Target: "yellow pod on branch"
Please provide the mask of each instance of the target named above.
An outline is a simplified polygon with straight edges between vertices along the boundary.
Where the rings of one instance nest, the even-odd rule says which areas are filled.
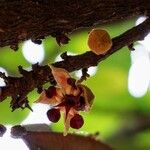
[[[103,54],[105,54],[112,46],[112,41],[109,34],[106,30],[98,28],[95,28],[97,29],[93,29],[89,34],[88,39],[88,45],[92,52],[93,52],[98,55]]]

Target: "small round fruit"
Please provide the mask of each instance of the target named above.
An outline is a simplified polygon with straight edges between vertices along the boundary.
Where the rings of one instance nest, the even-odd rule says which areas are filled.
[[[60,110],[58,109],[53,108],[53,109],[48,110],[47,112],[47,116],[50,121],[55,123],[59,121],[60,117]]]
[[[77,114],[70,120],[70,127],[76,129],[78,129],[82,127],[84,123],[84,121],[81,115]]]
[[[89,34],[88,41],[88,45],[91,50],[92,51],[96,54],[98,55],[103,54],[105,54],[112,46],[112,41],[110,37],[110,36],[106,30],[101,29],[97,28],[98,29],[93,29]]]

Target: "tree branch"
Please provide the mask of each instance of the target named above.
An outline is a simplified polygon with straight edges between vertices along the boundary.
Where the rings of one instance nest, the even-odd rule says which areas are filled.
[[[1,73],[0,76],[4,78],[7,84],[6,87],[1,87],[0,101],[3,101],[7,96],[11,96],[12,98],[11,105],[14,111],[17,108],[22,107],[23,104],[25,104],[25,107],[28,107],[27,94],[35,88],[41,89],[42,85],[43,85],[48,82],[52,82],[53,80],[53,76],[52,76],[50,68],[46,65],[47,66],[39,66],[36,64],[37,65],[33,65],[33,70],[31,71],[27,71],[23,70],[20,66],[19,69],[20,73],[24,76],[20,77],[5,77],[5,75]],[[141,24],[127,31],[119,36],[112,39],[113,43],[113,45],[111,49],[104,55],[96,55],[90,51],[80,55],[72,56],[63,55],[64,60],[59,62],[54,63],[53,65],[57,67],[63,68],[69,71],[70,72],[84,68],[87,68],[91,66],[96,66],[99,62],[103,60],[123,47],[129,45],[134,42],[140,40],[142,40],[150,31],[150,18],[149,18]]]
[[[39,131],[34,131],[26,129],[26,127],[24,126],[13,126],[11,130],[11,136],[15,138],[21,138],[27,145],[31,150],[51,150],[49,149],[58,150],[63,150],[67,149],[72,150],[91,150],[94,146],[94,150],[113,150],[109,146],[94,138],[94,135],[85,136],[74,134],[68,134],[65,138],[62,133],[57,133],[50,131],[42,131],[39,127]],[[41,128],[42,130],[42,125]]]
[[[149,0],[104,0],[71,0],[73,1],[65,0],[27,0],[29,1],[23,0],[15,0],[11,1],[5,0],[1,0],[0,3],[0,47],[9,46],[9,44],[12,48],[16,49],[19,42],[24,41],[28,39],[31,39],[36,42],[36,40],[42,39],[46,36],[52,35],[52,36],[56,37],[61,34],[65,34],[69,33],[78,28],[91,26],[97,24],[109,23],[114,21],[123,19],[135,16],[144,15],[150,15],[150,5]]]
[[[144,39],[144,38],[150,31],[150,18],[149,18],[141,24],[131,29],[124,33],[119,36],[112,39],[113,45],[111,49],[104,55],[97,55],[91,52],[90,51],[80,55],[72,56],[68,56],[66,60],[64,61],[58,62],[52,65],[55,65],[53,66],[64,68],[70,72],[81,69],[82,68],[87,68],[91,66],[95,66],[101,61],[105,59],[115,52],[122,48],[122,47],[130,45],[132,43],[136,42],[136,41]]]

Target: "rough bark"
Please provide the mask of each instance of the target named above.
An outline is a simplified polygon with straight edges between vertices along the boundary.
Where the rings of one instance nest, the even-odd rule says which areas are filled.
[[[110,22],[127,18],[144,14],[150,15],[150,4],[149,0],[100,0],[45,0],[12,0],[14,1],[8,0],[1,0],[0,3],[0,47],[6,46],[10,45],[13,49],[17,48],[17,44],[22,41],[29,39],[35,40],[45,38],[43,37],[51,35],[53,36],[57,36],[63,33],[68,33],[78,28],[84,27],[88,27],[97,24],[110,23]]]
[[[29,133],[24,136],[23,135],[23,139],[28,146],[29,146],[31,150],[38,150],[38,148],[41,150],[51,150],[49,149],[58,150],[58,149],[61,150],[67,149],[72,150],[90,150],[94,148],[96,150],[112,150],[110,147],[104,144],[99,141],[97,141],[89,137],[85,137],[77,135],[69,135],[65,137],[63,137],[62,133],[38,132],[27,132]]]

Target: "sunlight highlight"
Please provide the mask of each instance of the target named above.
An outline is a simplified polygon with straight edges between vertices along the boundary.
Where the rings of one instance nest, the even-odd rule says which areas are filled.
[[[150,32],[144,39],[142,42],[142,43],[146,50],[150,52]]]
[[[146,16],[142,16],[138,18],[135,24],[136,26],[140,24],[145,21],[147,17]]]
[[[50,121],[48,119],[46,114],[47,112],[50,108],[50,106],[42,104],[35,104],[32,106],[33,112],[30,112],[29,116],[22,122],[22,125],[31,124],[36,124],[43,123],[50,124]]]
[[[130,57],[131,55],[131,60],[132,64],[138,60],[138,59],[143,58],[147,58],[148,60],[149,56],[149,53],[142,44],[139,44],[135,46],[134,47],[135,50],[133,51],[131,51],[130,55],[131,53]]]
[[[88,71],[87,73],[91,76],[94,76],[95,75],[97,71],[97,67],[90,67],[89,66]],[[78,72],[77,70],[75,74],[76,76],[76,77],[80,78],[82,75],[82,71],[80,69]]]
[[[64,59],[61,58],[61,54],[60,54],[55,58],[55,62],[62,61]],[[69,52],[67,50],[67,55],[71,55],[72,56],[77,55],[75,53]]]
[[[12,138],[10,134],[11,126],[6,126],[7,130],[3,137],[0,137],[0,148],[4,150],[29,150],[29,149],[23,141],[24,140],[18,139],[16,139]]]
[[[134,62],[131,66],[130,70],[129,71],[128,82],[128,86],[129,92],[132,96],[136,97],[140,97],[144,96],[147,92],[149,86],[150,80],[150,69],[148,69],[150,66],[150,61],[147,57],[143,57],[141,58],[140,58]]]
[[[150,33],[144,38],[145,39],[141,41],[137,41],[142,44],[144,45],[142,46],[144,46],[146,50],[150,52]],[[135,24],[135,25],[139,25],[141,23],[146,20],[147,17],[145,16],[141,16],[143,17],[138,18]]]
[[[132,64],[129,71],[128,80],[128,86],[129,92],[132,96],[137,97],[143,97],[147,92],[149,88],[150,84],[150,49],[150,33],[141,41],[137,41],[141,44],[134,46],[135,49],[136,50],[131,52],[131,58]],[[135,24],[136,26],[145,21],[147,17],[143,16],[143,17],[138,18]]]
[[[40,45],[34,43],[30,40],[26,41],[25,41],[23,46],[22,49],[23,54],[26,60],[33,64],[37,63],[41,63],[44,59],[44,48],[42,44]]]
[[[6,86],[6,83],[5,83],[3,78],[0,78],[0,87]],[[4,68],[0,67],[0,72],[5,73],[6,76],[8,76],[7,72]]]

